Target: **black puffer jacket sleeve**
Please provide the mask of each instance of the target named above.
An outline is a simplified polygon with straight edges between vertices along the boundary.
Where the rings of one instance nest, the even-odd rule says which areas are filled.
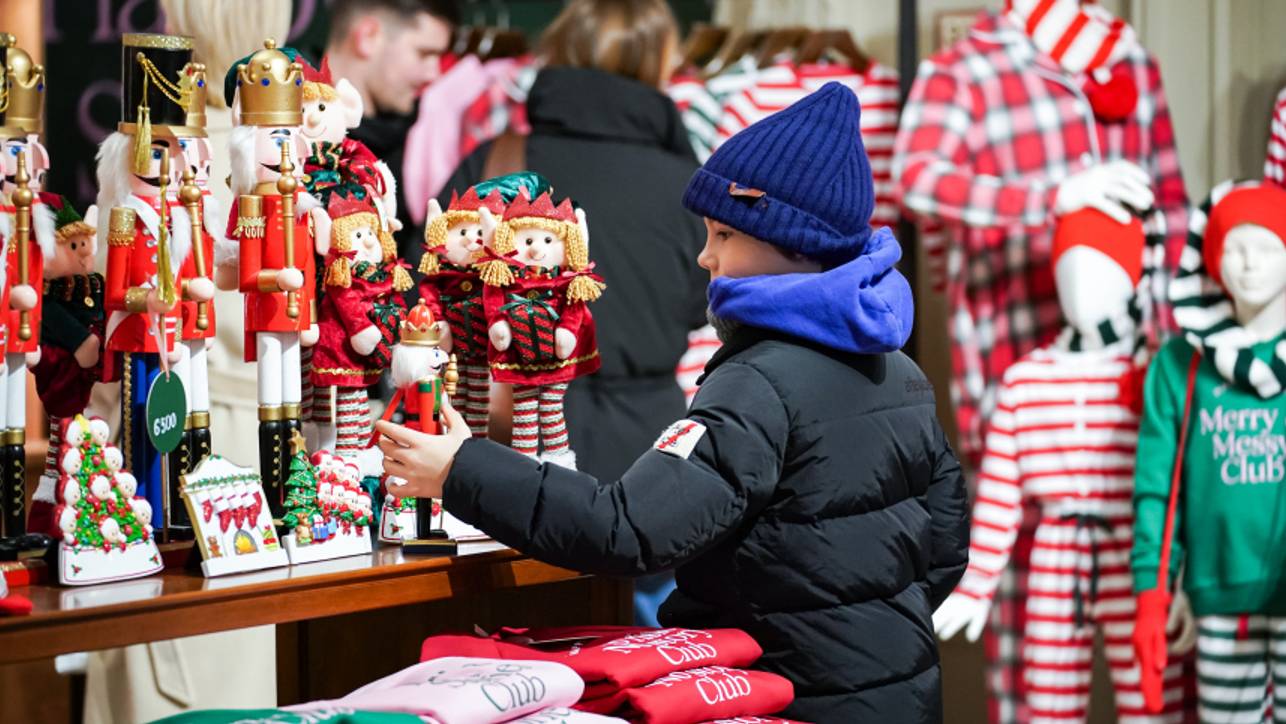
[[[928,506],[932,521],[932,551],[930,568],[927,578],[930,588],[930,601],[934,611],[952,591],[964,573],[968,561],[969,529],[970,522],[966,488],[960,465],[939,425],[934,422],[935,454],[933,477],[927,492]]]
[[[673,567],[707,550],[767,504],[779,479],[789,428],[785,409],[778,394],[761,373],[744,364],[728,363],[715,370],[704,382],[686,420],[705,427],[704,433],[695,428],[687,435],[701,434],[688,457],[649,449],[618,481],[603,484],[586,474],[537,463],[505,447],[483,440],[468,440],[458,452],[442,493],[445,506],[454,516],[485,531],[499,541],[549,563],[589,573],[621,575],[643,574]]]

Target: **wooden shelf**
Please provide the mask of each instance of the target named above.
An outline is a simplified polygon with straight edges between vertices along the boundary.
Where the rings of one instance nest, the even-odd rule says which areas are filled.
[[[194,572],[169,570],[148,578],[89,587],[42,585],[15,588],[12,592],[32,599],[34,610],[31,616],[0,618],[0,665],[66,654],[267,624],[280,624],[469,595],[583,578],[582,574],[547,565],[509,549],[448,558],[404,556],[399,547],[387,547],[366,555],[211,579]]]

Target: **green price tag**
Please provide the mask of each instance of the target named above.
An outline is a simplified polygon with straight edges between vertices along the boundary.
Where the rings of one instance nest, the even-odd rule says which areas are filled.
[[[187,415],[187,405],[185,389],[177,374],[172,372],[168,374],[162,373],[155,378],[148,392],[145,417],[148,435],[155,449],[162,453],[167,453],[177,448],[181,441]]]

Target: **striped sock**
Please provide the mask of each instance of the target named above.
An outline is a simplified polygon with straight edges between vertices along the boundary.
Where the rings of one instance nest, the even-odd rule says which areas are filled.
[[[534,458],[537,454],[537,442],[538,434],[537,415],[540,388],[536,387],[515,386],[513,394],[513,407],[512,446],[514,450]]]
[[[311,378],[313,351],[313,347],[300,347],[301,384],[301,420],[311,420],[313,410],[315,389]]]
[[[539,414],[540,433],[543,444],[543,450],[546,454],[557,453],[567,450],[569,445],[564,416],[563,401],[568,385],[564,383],[540,387]]]
[[[488,367],[483,363],[466,363],[461,365],[461,382],[464,394],[463,416],[474,438],[486,438],[490,395],[490,377]]]
[[[61,445],[61,432],[66,419],[52,416],[49,419],[49,440],[46,457],[44,474],[49,476],[58,481],[61,476],[58,460],[59,449]]]
[[[1268,667],[1270,637],[1268,620],[1261,616],[1250,616],[1248,635],[1238,639],[1240,616],[1200,616],[1198,623],[1197,662],[1199,710],[1201,722],[1216,722],[1256,724],[1263,721],[1267,713],[1269,672]],[[1286,711],[1277,711],[1278,721],[1286,716]],[[1275,634],[1273,642],[1277,647],[1279,640]]]
[[[337,394],[337,435],[336,454],[347,457],[354,456],[364,448],[371,435],[372,422],[368,395],[365,388],[340,387]]]

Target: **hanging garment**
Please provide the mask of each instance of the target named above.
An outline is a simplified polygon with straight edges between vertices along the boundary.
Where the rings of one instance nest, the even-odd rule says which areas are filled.
[[[466,158],[481,145],[498,137],[507,131],[520,135],[528,135],[532,130],[527,116],[526,99],[537,75],[538,67],[534,58],[525,55],[506,68],[497,68],[496,78],[464,111],[461,128],[459,158]]]
[[[1101,632],[1115,690],[1118,716],[1123,720],[1146,716],[1131,641],[1134,607],[1129,560],[1133,535],[1132,494],[1138,418],[1132,407],[1138,373],[1129,336],[1112,348],[1075,352],[1058,347],[1037,349],[1007,370],[998,392],[998,403],[989,425],[973,516],[968,569],[957,591],[983,600],[991,597],[1015,543],[1026,499],[1034,499],[1041,509],[1031,553],[1023,637],[1024,689],[1030,721],[1083,720],[1087,716],[1095,630]],[[1184,662],[1176,660],[1166,671],[1167,713],[1180,717],[1183,710]]]
[[[1270,127],[1270,136],[1266,155],[1264,175],[1265,180],[1273,182],[1279,185],[1286,186],[1286,87],[1279,92],[1275,102]]]

